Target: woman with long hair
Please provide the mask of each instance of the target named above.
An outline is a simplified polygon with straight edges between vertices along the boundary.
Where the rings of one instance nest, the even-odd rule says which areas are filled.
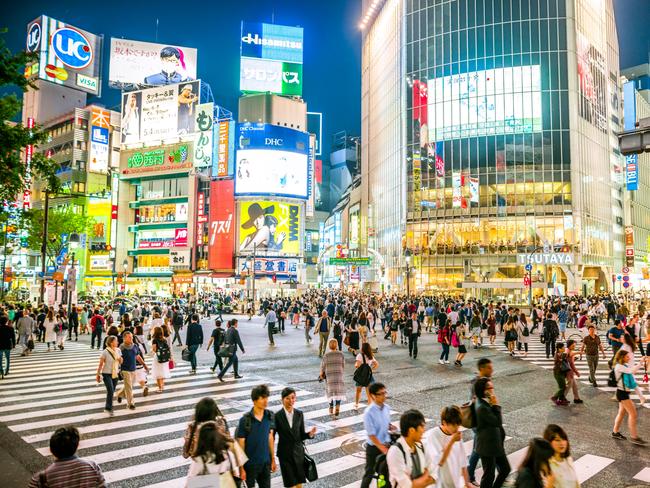
[[[228,426],[225,417],[219,408],[215,400],[209,397],[205,397],[197,402],[192,422],[188,424],[184,437],[184,442],[182,454],[184,458],[192,457],[192,453],[195,449],[198,438],[196,435],[201,424],[205,422],[215,422],[218,428],[224,435],[228,435]]]
[[[514,357],[515,355],[514,348],[515,350],[515,344],[517,340],[517,332],[515,326],[515,320],[511,315],[508,319],[503,329],[504,331],[504,341],[507,348],[511,356]]]
[[[154,356],[152,367],[152,375],[158,386],[158,392],[162,394],[164,386],[164,380],[171,377],[169,365],[169,359],[171,356],[171,349],[164,335],[163,328],[161,327],[154,327],[152,334],[152,352]],[[168,355],[168,359],[164,360]]]
[[[365,312],[361,311],[357,320],[359,333],[360,343],[362,344],[367,342],[368,330],[368,320]]]
[[[611,435],[614,439],[621,440],[627,439],[620,432],[620,428],[626,415],[628,418],[628,427],[631,438],[631,442],[638,445],[647,445],[646,441],[640,438],[637,431],[637,414],[635,406],[630,397],[630,392],[634,391],[637,387],[634,375],[647,363],[648,357],[644,357],[637,364],[627,365],[631,360],[631,354],[626,350],[621,349],[617,353],[613,360],[614,374],[617,383],[616,398],[619,403],[618,411],[614,423],[613,430]]]
[[[554,454],[554,450],[549,442],[542,438],[535,438],[530,441],[527,453],[518,471],[515,486],[517,488],[534,488],[555,487],[554,480],[554,476],[551,470],[550,461]]]
[[[102,379],[106,388],[106,398],[104,411],[113,417],[113,398],[118,381],[118,377],[120,366],[122,362],[121,352],[118,346],[117,336],[108,335],[105,342],[106,347],[101,354],[96,375],[96,380],[98,384]]]
[[[524,357],[528,356],[528,347],[529,341],[530,331],[526,315],[522,312],[520,315],[516,325],[517,338],[518,346],[519,351],[523,345],[524,351]]]
[[[544,431],[543,436],[546,441],[548,441],[553,449],[554,453],[549,462],[554,481],[553,488],[581,488],[579,483],[573,460],[570,453],[570,444],[566,432],[559,426],[555,424],[549,424]]]
[[[373,354],[369,343],[364,343],[361,348],[361,351],[357,355],[355,361],[355,370],[365,363],[370,367],[373,372],[378,368],[378,363]],[[369,386],[370,384],[374,383],[374,376],[372,373],[368,384],[362,385],[355,381],[355,387],[356,387],[354,408],[357,409],[360,401],[362,388],[365,388],[368,403],[370,403]]]
[[[51,346],[56,350],[56,322],[54,316],[53,310],[54,309],[50,308],[47,313],[46,317],[43,323],[45,330],[45,341],[47,346],[49,352]]]

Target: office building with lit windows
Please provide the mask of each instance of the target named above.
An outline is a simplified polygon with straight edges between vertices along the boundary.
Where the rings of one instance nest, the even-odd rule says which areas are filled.
[[[530,275],[537,295],[547,288],[556,293],[590,293],[609,289],[624,256],[624,160],[618,152],[615,134],[620,128],[618,47],[612,0],[364,0],[362,64],[362,231],[367,234],[367,245],[382,255],[386,264],[385,281],[405,288],[407,264],[411,291],[457,290],[467,295],[524,301],[527,292],[524,286],[525,263],[534,263]]]

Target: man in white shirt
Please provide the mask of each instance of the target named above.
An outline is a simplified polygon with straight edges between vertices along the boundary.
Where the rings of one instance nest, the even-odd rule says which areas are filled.
[[[425,420],[423,414],[417,410],[408,410],[400,417],[400,427],[401,435],[397,442],[389,448],[386,458],[391,486],[395,488],[424,488],[434,486],[435,482],[432,458],[428,454],[427,449],[421,442],[425,429]]]
[[[432,457],[432,463],[438,467],[438,478],[434,488],[470,488],[474,485],[470,484],[467,466],[467,455],[463,445],[460,430],[462,420],[460,409],[456,406],[442,408],[441,417],[441,424],[428,432],[424,444],[428,452]]]

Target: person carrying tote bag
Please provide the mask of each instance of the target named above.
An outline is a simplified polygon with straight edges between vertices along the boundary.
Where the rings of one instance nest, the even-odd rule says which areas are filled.
[[[209,421],[201,424],[198,434],[198,440],[193,453],[192,461],[189,470],[185,488],[212,488],[217,486],[221,488],[237,488],[237,484],[233,473],[238,472],[239,464],[236,456],[229,451],[229,445],[230,441],[219,429],[216,422]]]

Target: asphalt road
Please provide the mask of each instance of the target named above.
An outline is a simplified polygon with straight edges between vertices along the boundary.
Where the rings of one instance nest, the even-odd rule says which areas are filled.
[[[30,474],[47,464],[47,437],[56,425],[71,419],[88,431],[82,438],[81,457],[96,458],[115,487],[165,487],[182,486],[180,480],[187,468],[178,462],[179,449],[175,444],[183,431],[170,432],[169,419],[175,418],[179,426],[186,422],[195,401],[217,388],[214,397],[233,420],[250,407],[247,392],[254,383],[266,382],[272,385],[272,395],[277,395],[283,386],[289,385],[299,390],[298,401],[305,401],[304,411],[312,413],[307,425],[316,425],[320,432],[311,444],[322,478],[311,485],[318,487],[356,487],[362,471],[361,441],[356,433],[362,429],[357,417],[363,413],[347,405],[338,421],[332,421],[324,411],[326,404],[317,404],[319,396],[324,395],[324,384],[318,383],[318,337],[309,345],[305,344],[304,329],[286,325],[286,334],[275,335],[275,347],[269,346],[262,318],[256,317],[250,321],[239,316],[240,332],[246,351],[240,358],[241,387],[236,391],[234,381],[222,385],[208,372],[215,356],[205,349],[212,327],[212,321],[204,320],[205,344],[199,355],[199,376],[189,377],[185,363],[178,368],[168,390],[161,397],[137,398],[138,408],[135,414],[117,411],[114,420],[101,418],[101,407],[97,400],[105,390],[90,385],[95,371],[95,357],[88,347],[89,337],[85,335],[55,358],[59,352],[47,353],[38,351],[26,360],[16,359],[16,371],[0,382],[0,460],[3,470],[0,487],[25,486]],[[569,434],[572,454],[587,480],[581,485],[587,488],[649,486],[636,475],[650,477],[650,449],[611,439],[610,433],[617,406],[611,399],[611,393],[582,384],[580,391],[585,404],[559,408],[548,400],[556,387],[550,371],[539,361],[511,358],[497,347],[469,351],[462,368],[438,363],[439,348],[433,334],[424,333],[421,339],[418,360],[409,359],[407,348],[379,339],[377,380],[387,384],[389,396],[386,403],[397,413],[416,407],[434,424],[443,406],[467,402],[476,359],[485,356],[493,360],[495,368],[495,389],[502,407],[507,437],[506,450],[515,465],[531,437],[540,436],[547,423],[559,423]],[[347,404],[353,403],[353,356],[346,353]],[[650,440],[650,410],[639,406],[639,433]],[[133,431],[134,442],[108,445],[115,440],[99,432],[105,425],[110,434]],[[143,438],[138,431],[149,427],[167,429],[156,438]],[[111,422],[134,420],[132,429],[111,428]],[[44,375],[50,360],[63,370]],[[142,417],[160,414],[160,422],[149,418],[146,425],[139,425]],[[50,393],[47,377],[62,383]],[[462,438],[471,446],[471,433],[465,433]],[[279,409],[279,401],[273,397],[272,409]],[[83,419],[79,412],[96,412]],[[531,337],[531,348],[536,347],[537,337]],[[41,398],[33,391],[43,391]],[[30,381],[41,381],[44,387]],[[61,399],[48,399],[48,394]]]

